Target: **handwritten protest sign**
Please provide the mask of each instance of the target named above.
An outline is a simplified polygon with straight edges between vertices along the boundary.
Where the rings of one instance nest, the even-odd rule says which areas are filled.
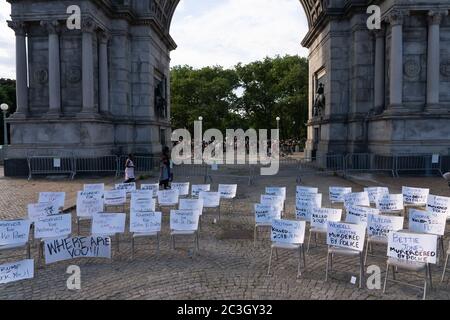
[[[299,244],[303,244],[304,240],[306,225],[306,221],[295,221],[275,219],[272,223],[272,228],[271,237],[272,241],[278,243]]]
[[[149,200],[153,198],[153,192],[150,190],[135,190],[130,193],[131,197],[131,200]]]
[[[171,189],[174,190],[178,190],[179,194],[179,196],[188,196],[189,194],[190,184],[189,182],[183,183],[175,183],[175,182],[171,184]]]
[[[364,225],[351,224],[338,222],[327,221],[327,245],[350,249],[362,252],[364,248],[365,234],[366,234]]]
[[[347,211],[350,206],[365,206],[369,207],[370,203],[369,196],[367,192],[360,192],[356,193],[351,193],[344,195],[344,205]]]
[[[438,235],[442,236],[445,234],[446,224],[447,217],[439,213],[425,211],[413,209],[410,209],[409,214],[409,229],[414,232],[430,234]]]
[[[34,204],[28,204],[28,219],[33,222],[37,220],[38,218],[43,217],[59,214],[60,210],[57,208],[55,204],[49,203],[38,203]]]
[[[346,221],[347,223],[362,224],[367,225],[367,221],[368,217],[369,214],[376,215],[377,215],[381,212],[377,209],[371,208],[370,207],[356,206],[350,206],[347,210]]]
[[[157,184],[142,184],[141,186],[141,190],[147,190],[152,192],[152,196],[153,198],[157,198],[157,194],[159,190],[159,184],[155,183]]]
[[[219,184],[218,189],[219,194],[220,192],[220,197],[223,199],[232,199],[236,198],[237,192],[237,184],[233,184],[227,185],[223,184]]]
[[[179,205],[179,209],[182,210],[191,210],[197,213],[201,216],[203,212],[203,207],[204,207],[203,203],[203,199],[180,199]]]
[[[387,242],[389,232],[394,231],[398,231],[403,229],[404,221],[404,217],[379,215],[369,214],[367,221],[367,228],[368,236],[373,237],[384,238]]]
[[[260,203],[265,205],[269,205],[277,208],[277,210],[283,211],[284,207],[284,199],[282,196],[270,195],[261,195]]]
[[[411,262],[416,262],[436,264],[437,260],[437,236],[435,235],[400,232],[390,232],[388,238],[388,255],[389,257],[403,260]]]
[[[170,226],[171,230],[180,231],[197,231],[199,222],[199,216],[197,212],[190,210],[171,210],[170,217]]]
[[[298,195],[307,194],[317,194],[319,191],[319,189],[314,187],[301,186],[297,186],[296,189],[296,193],[298,197]]]
[[[202,199],[204,208],[216,208],[220,206],[220,193],[218,192],[200,192],[199,197],[199,199]]]
[[[268,195],[279,196],[283,197],[283,201],[287,200],[286,199],[287,193],[287,188],[285,187],[267,187],[266,190],[266,194]]]
[[[441,214],[447,216],[447,218],[450,218],[450,197],[446,197],[440,196],[430,195],[428,198],[427,207],[427,211],[428,211]]]
[[[56,239],[45,241],[45,258],[46,264],[49,264],[62,261],[79,258],[104,258],[111,259],[111,239],[108,237],[73,237],[75,238],[60,239]]]
[[[130,193],[136,190],[136,183],[132,182],[133,183],[126,183],[116,184],[115,186],[115,190],[125,190],[127,194],[131,194]]]
[[[164,190],[162,191],[158,191],[158,202],[160,206],[173,206],[177,204],[179,199],[179,195],[178,190]]]
[[[18,281],[34,278],[34,259],[27,259],[29,260],[24,260],[17,262],[12,263],[8,263],[0,265],[0,284],[5,284]]]
[[[115,214],[107,213],[97,213],[93,215],[92,228],[92,234],[97,235],[114,235],[118,233],[125,233],[125,225],[126,215],[122,213],[113,213]]]
[[[104,204],[110,206],[120,206],[125,204],[126,202],[127,195],[125,190],[112,190],[108,191],[105,191],[104,196]]]
[[[41,203],[51,203],[55,205],[58,209],[63,208],[64,208],[65,202],[65,196],[66,196],[65,192],[43,192],[39,193],[39,198],[38,202]]]
[[[428,198],[430,191],[429,189],[420,188],[404,187],[402,189],[403,198],[404,203],[412,205],[421,206],[425,206],[427,203]]]
[[[311,217],[312,211],[315,208],[321,208],[322,206],[322,194],[304,194],[300,196],[302,197],[296,199],[296,215],[297,219],[309,221],[311,221]]]
[[[376,204],[379,199],[380,198],[385,195],[389,194],[389,188],[385,187],[371,187],[363,189],[368,193],[369,197],[370,203],[375,204]]]
[[[254,207],[255,209],[255,220],[257,225],[271,225],[274,219],[281,219],[281,211],[276,208],[269,205],[257,204],[256,203]]]
[[[352,188],[344,187],[330,187],[329,190],[329,200],[334,203],[344,203],[345,198],[344,200],[345,195],[352,193]]]
[[[82,192],[78,192],[77,197],[77,217],[92,217],[92,214],[96,213],[103,212],[104,208],[104,201],[103,192],[97,191],[84,191]]]
[[[133,197],[130,203],[130,209],[131,211],[144,212],[155,212],[156,208],[156,200],[152,198],[147,199],[143,198],[137,198],[133,199]]]
[[[29,236],[31,221],[29,220],[17,220],[13,221],[0,221],[0,246],[9,245],[21,244],[25,244],[29,240]]]
[[[130,233],[147,233],[160,232],[162,224],[162,212],[145,212],[131,211],[130,216]]]
[[[36,239],[53,238],[68,236],[72,233],[72,219],[71,214],[64,214],[62,215],[57,215],[43,218],[39,218],[35,223],[34,236]]]
[[[326,230],[327,226],[327,222],[330,221],[338,222],[341,220],[342,216],[342,210],[340,209],[324,208],[313,208],[311,218],[311,227],[313,228]]]
[[[206,185],[192,185],[192,188],[191,193],[192,197],[194,197],[198,198],[201,191],[202,192],[209,192],[211,187],[209,184],[204,184]]]
[[[404,210],[403,195],[404,194],[389,194],[381,197],[376,205],[377,209],[378,209],[383,213],[387,213],[400,211]]]
[[[104,183],[100,183],[102,184],[85,184],[84,187],[84,191],[89,192],[95,192],[97,191],[103,193],[105,189],[105,187]]]

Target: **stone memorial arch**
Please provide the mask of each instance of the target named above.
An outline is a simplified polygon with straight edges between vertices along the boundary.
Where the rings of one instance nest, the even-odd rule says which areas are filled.
[[[91,157],[130,152],[148,155],[158,154],[170,138],[170,52],[177,47],[170,35],[171,20],[180,0],[87,0],[65,1],[8,0],[12,6],[10,26],[16,35],[17,85],[17,111],[9,120],[11,131],[11,145],[8,149],[8,161],[19,163],[31,155],[50,156],[69,151],[79,157]],[[381,154],[404,153],[449,153],[450,143],[450,25],[448,0],[299,0],[307,15],[310,30],[301,44],[309,49],[310,111],[306,154],[316,156],[339,153],[366,152]],[[66,27],[67,7],[77,4],[81,9],[81,29],[71,31]],[[381,8],[381,29],[370,30],[367,25],[367,7],[376,4]]]

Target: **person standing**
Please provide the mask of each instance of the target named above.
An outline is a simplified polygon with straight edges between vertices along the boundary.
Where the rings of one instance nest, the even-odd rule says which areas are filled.
[[[171,180],[173,177],[171,173],[171,162],[170,151],[168,147],[164,147],[160,162],[160,186],[162,186],[165,190],[169,189],[169,184]]]
[[[135,182],[135,171],[134,158],[132,154],[129,154],[125,164],[125,183],[128,183]]]

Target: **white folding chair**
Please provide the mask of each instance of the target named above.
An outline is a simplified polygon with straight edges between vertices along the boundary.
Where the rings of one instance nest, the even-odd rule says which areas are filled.
[[[93,215],[93,217],[91,227],[91,233],[93,237],[107,237],[111,238],[111,242],[113,237],[114,238],[116,239],[116,246],[117,252],[120,252],[120,234],[122,234],[125,232],[126,214],[122,213],[108,213],[108,214],[112,216],[114,215],[121,216],[117,218],[120,220],[120,229],[122,229],[118,232],[105,232],[105,230],[98,230],[98,228],[97,224],[100,224],[97,219],[100,218],[101,220],[101,215],[106,213],[98,213]]]
[[[199,237],[198,230],[199,216],[198,212],[191,210],[171,210],[170,217],[170,230],[171,228],[170,236],[171,246],[174,251],[176,248],[176,237],[181,236],[194,236],[194,253],[199,250]]]
[[[315,239],[315,244],[317,248],[318,245],[318,236],[327,234],[327,222],[329,221],[340,222],[342,215],[342,209],[326,208],[312,208],[311,223],[309,231],[309,236],[307,248],[307,253],[309,253],[312,235],[314,235]]]
[[[231,214],[234,210],[235,201],[237,193],[237,187],[238,187],[235,183],[234,185],[230,184],[219,184],[218,189],[219,194],[220,192],[221,204],[229,203],[229,207]]]
[[[26,241],[10,240],[6,241],[2,241],[3,245],[0,245],[0,258],[4,255],[1,253],[7,253],[20,250],[21,249],[26,249],[26,255],[29,260],[31,257],[31,249],[29,232],[31,228],[31,224],[30,220],[25,220],[19,219],[21,220],[12,220],[0,221],[6,224],[5,227],[7,229],[11,228],[11,224],[16,226],[16,222],[20,223],[20,227],[14,226],[12,231],[6,231],[6,234],[18,232],[26,238]]]
[[[200,192],[199,196],[200,197],[198,198],[203,200],[203,208],[206,209],[215,209],[218,213],[218,219],[220,222],[221,218],[221,210],[220,205],[221,201],[220,194],[217,192]]]
[[[447,251],[446,258],[445,262],[442,276],[441,283],[445,280],[445,277],[446,273],[449,260],[450,256],[450,244],[449,242],[449,247]]]
[[[254,245],[256,248],[256,243],[259,239],[258,235],[261,230],[267,229],[271,230],[272,226],[273,219],[281,219],[281,209],[267,205],[259,204],[255,204],[254,208],[255,212],[255,217],[254,240]]]
[[[157,244],[157,253],[159,256],[160,250],[160,237],[162,218],[162,212],[133,212],[133,210],[130,214],[130,231],[132,234],[132,249],[131,256],[134,260],[135,248],[135,242],[137,239],[150,238],[156,238]],[[150,225],[143,221],[139,222],[143,227],[139,228],[134,226],[135,220],[138,219],[140,213],[142,217],[145,215],[147,220],[152,220]],[[159,227],[154,227],[157,225]]]

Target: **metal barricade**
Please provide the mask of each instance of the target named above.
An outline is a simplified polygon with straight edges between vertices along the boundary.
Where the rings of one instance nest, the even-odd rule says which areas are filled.
[[[254,169],[252,165],[248,164],[234,164],[230,165],[226,164],[223,165],[217,165],[217,167],[213,166],[206,166],[206,181],[215,182],[213,181],[217,179],[219,183],[224,181],[224,179],[243,179],[247,180],[249,186],[253,183],[253,175]]]
[[[70,179],[74,179],[76,173],[75,169],[74,158],[68,157],[64,158],[58,157],[30,157],[26,160],[28,161],[29,173],[28,180],[32,179],[33,175],[53,175],[66,174],[70,175]]]
[[[80,158],[75,158],[75,168],[76,174],[83,173],[114,173],[117,177],[118,163],[119,160],[117,156],[102,156],[104,157]]]
[[[425,155],[401,154],[396,156],[396,165],[395,172],[398,177],[400,172],[413,173],[417,173],[418,172],[429,175],[433,172],[438,172],[441,176],[442,174],[441,170],[440,157],[436,162],[433,155]]]

